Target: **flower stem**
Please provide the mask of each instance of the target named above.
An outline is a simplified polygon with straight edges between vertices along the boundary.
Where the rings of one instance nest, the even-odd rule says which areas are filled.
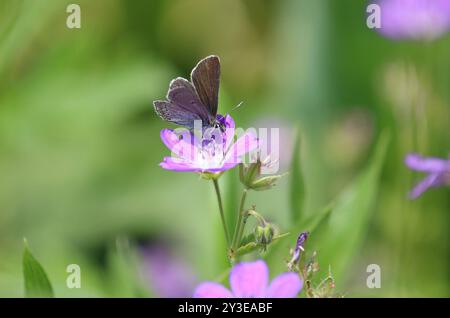
[[[246,211],[242,211],[240,214],[242,215],[242,219],[240,229],[239,227],[239,232],[237,233],[236,244],[236,248],[234,249],[238,249],[239,247],[240,242],[241,242],[244,231],[248,216],[248,214],[246,214]]]
[[[244,224],[243,223],[244,217],[243,212],[244,214],[244,207],[247,193],[247,189],[244,189],[241,197],[240,206],[238,212],[237,220],[233,237],[232,246],[233,251],[236,251],[241,240],[243,231]]]
[[[214,186],[217,197],[219,208],[221,220],[225,234],[227,244],[228,247],[230,243],[229,234],[225,220],[222,201],[219,185],[217,179],[213,179]]]

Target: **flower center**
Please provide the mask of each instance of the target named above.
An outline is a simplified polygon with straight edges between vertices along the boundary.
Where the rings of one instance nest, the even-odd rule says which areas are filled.
[[[225,144],[222,137],[216,138],[216,135],[212,135],[212,136],[208,138],[206,137],[202,139],[201,143],[201,147],[199,147],[199,152],[197,157],[199,161],[198,164],[206,169],[213,167],[219,167],[222,165],[224,157],[224,146]]]

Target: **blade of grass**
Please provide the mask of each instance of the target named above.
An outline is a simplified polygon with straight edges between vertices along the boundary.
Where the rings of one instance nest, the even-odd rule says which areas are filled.
[[[290,177],[290,206],[291,218],[292,222],[296,222],[301,219],[303,210],[305,195],[305,189],[301,167],[301,137],[299,129],[297,129],[296,136],[292,158],[291,162]]]
[[[25,293],[26,297],[33,298],[37,298],[54,297],[53,289],[47,275],[45,271],[41,265],[31,253],[29,249],[27,241],[24,239],[23,266],[23,272],[25,287]]]
[[[389,135],[384,131],[380,136],[372,158],[366,167],[351,186],[340,195],[336,202],[336,206],[325,227],[319,231],[315,237],[311,237],[312,245],[317,249],[322,269],[331,265],[336,279],[339,280],[343,277],[344,273],[348,273],[349,265],[361,246],[370,224],[370,220],[373,210],[379,186],[381,170],[383,165],[386,151],[389,140]]]

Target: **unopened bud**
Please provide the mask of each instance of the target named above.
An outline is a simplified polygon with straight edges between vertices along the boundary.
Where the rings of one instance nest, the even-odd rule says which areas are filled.
[[[254,233],[255,239],[257,243],[262,245],[264,249],[267,245],[271,243],[274,236],[274,230],[272,226],[268,223],[265,224],[256,226]]]
[[[261,170],[266,166],[270,166],[270,158],[265,159],[267,160],[262,161],[258,158],[256,162],[247,165],[241,164],[239,168],[240,168],[240,179],[246,188],[251,189],[258,191],[268,190],[268,189],[272,188],[275,184],[283,175],[274,175],[262,177]]]
[[[301,253],[304,252],[304,244],[309,236],[309,232],[305,231],[307,232],[302,232],[297,239],[295,248],[292,254],[292,257],[288,264],[288,268],[292,271],[296,266],[299,263],[300,259]]]

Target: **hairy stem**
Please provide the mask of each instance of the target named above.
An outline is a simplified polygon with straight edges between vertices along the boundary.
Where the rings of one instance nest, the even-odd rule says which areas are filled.
[[[227,247],[228,246],[230,245],[230,241],[229,234],[225,220],[223,206],[222,201],[218,180],[214,179],[213,180],[214,186],[217,197],[219,208],[222,225],[224,230],[227,243]]]

